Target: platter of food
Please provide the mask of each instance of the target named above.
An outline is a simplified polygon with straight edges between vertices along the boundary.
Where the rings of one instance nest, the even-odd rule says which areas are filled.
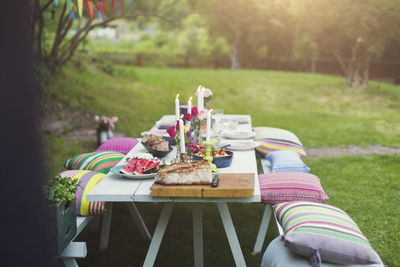
[[[164,137],[165,135],[165,137],[169,136],[169,135],[166,130],[162,130],[160,129],[158,130],[154,130],[142,132],[141,135],[144,137],[148,136],[152,134],[159,137]]]
[[[255,138],[253,137],[257,134],[253,132],[243,131],[226,131],[221,135],[225,138],[230,139],[235,139],[239,140],[250,139]]]
[[[259,146],[259,143],[251,140],[225,140],[219,145],[230,145],[225,149],[229,150],[236,151],[241,151],[252,150]]]
[[[110,169],[111,172],[125,178],[134,179],[147,179],[154,178],[157,174],[160,169],[164,166],[160,161],[143,158],[134,157],[125,164],[118,165]]]
[[[223,168],[228,167],[232,164],[233,152],[224,150],[225,149],[216,150],[212,151],[212,155],[213,159],[212,163],[216,165],[218,169],[219,168]],[[194,154],[193,155],[193,159],[196,160],[201,160],[205,156],[205,152],[204,151],[200,151]]]

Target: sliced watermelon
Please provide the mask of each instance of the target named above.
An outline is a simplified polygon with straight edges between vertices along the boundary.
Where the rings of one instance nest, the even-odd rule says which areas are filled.
[[[130,160],[120,171],[120,173],[129,174],[133,174],[135,170],[138,159],[136,158],[134,158]]]
[[[159,170],[160,162],[152,162],[154,161],[151,162],[147,165],[145,170],[144,171],[145,174],[154,173],[158,171]]]
[[[146,166],[151,162],[153,161],[146,159],[139,159],[136,164],[135,171],[134,169],[134,174],[144,174],[144,170],[146,170]]]

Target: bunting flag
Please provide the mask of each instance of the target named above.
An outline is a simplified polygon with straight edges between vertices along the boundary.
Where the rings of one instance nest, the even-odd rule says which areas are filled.
[[[83,6],[83,0],[77,0],[77,5],[79,17],[82,18]]]
[[[55,0],[55,4],[57,7],[58,3],[58,0]]]
[[[115,11],[115,0],[111,0],[112,12],[114,15]]]
[[[109,10],[108,1],[105,1],[103,5],[104,5],[104,10],[106,15],[109,16]]]
[[[131,0],[128,0],[128,6],[130,6],[131,2]]]
[[[123,0],[119,0],[120,6],[120,10],[122,14],[123,8]]]
[[[71,9],[71,0],[68,0],[68,6],[67,4],[68,10],[69,12]]]
[[[102,21],[104,18],[104,14],[102,4],[102,2],[97,2],[98,12],[100,13],[101,19]]]
[[[75,20],[76,17],[74,12],[73,12],[71,9],[69,14],[71,19],[74,20]]]
[[[92,1],[88,1],[88,4],[90,17],[92,20],[94,16],[94,10],[93,3]]]
[[[100,13],[100,11],[98,11],[97,14],[98,18],[103,22],[103,19]]]

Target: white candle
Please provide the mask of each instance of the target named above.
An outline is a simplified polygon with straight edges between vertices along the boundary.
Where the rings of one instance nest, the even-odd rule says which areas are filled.
[[[176,120],[179,120],[180,116],[179,101],[179,94],[176,95],[175,104]]]
[[[179,121],[179,125],[180,137],[179,135],[180,141],[180,151],[181,153],[185,153],[185,142],[184,131],[184,127],[182,118],[180,118]]]
[[[197,91],[197,106],[199,113],[201,110],[201,101],[203,98],[202,94],[201,96],[202,90],[201,91],[202,86],[200,85],[199,84]]]
[[[207,114],[207,119],[206,130],[207,128],[206,137],[206,142],[210,142],[211,126],[211,111],[208,111]]]
[[[191,114],[192,102],[192,97],[190,97],[188,103],[187,110],[188,108],[187,113],[190,114]]]
[[[201,111],[204,110],[204,87],[202,86],[200,91],[201,93],[201,100],[200,98],[201,102]]]

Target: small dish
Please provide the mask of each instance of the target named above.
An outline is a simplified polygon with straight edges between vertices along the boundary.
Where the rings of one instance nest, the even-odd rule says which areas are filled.
[[[226,131],[224,132],[223,133],[223,137],[229,139],[234,139],[239,140],[250,139],[255,137],[256,133],[252,132],[242,131]]]
[[[227,156],[218,157],[214,157],[212,163],[216,165],[218,169],[219,168],[223,168],[228,167],[232,164],[233,156],[233,152],[229,151],[225,151],[227,154]],[[196,160],[201,160],[204,158],[194,155],[193,154],[193,159]]]
[[[141,144],[145,147],[147,151],[148,151],[154,156],[160,158],[162,158],[169,154],[173,149],[169,144],[169,150],[167,151],[155,150],[150,147],[151,146],[146,145],[142,142]]]
[[[138,175],[130,174],[126,174],[120,173],[120,170],[126,165],[118,165],[120,166],[116,166],[110,169],[110,172],[114,174],[118,175],[125,178],[134,179],[150,179],[155,177],[157,173],[146,174]]]
[[[259,143],[251,140],[233,140],[229,141],[227,140],[220,144],[222,145],[220,146],[229,144],[230,146],[227,147],[226,150],[237,151],[243,151],[252,150],[259,146]]]

